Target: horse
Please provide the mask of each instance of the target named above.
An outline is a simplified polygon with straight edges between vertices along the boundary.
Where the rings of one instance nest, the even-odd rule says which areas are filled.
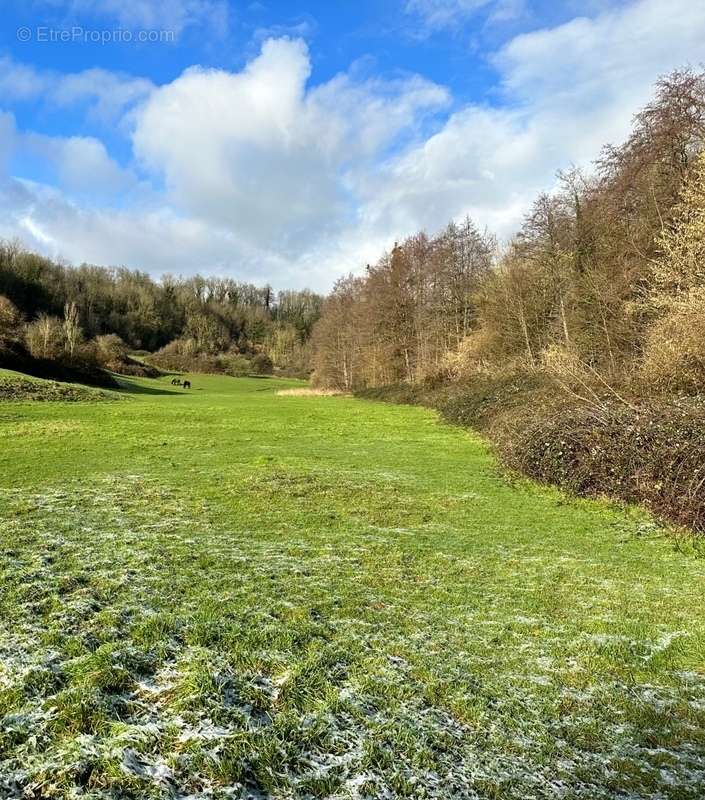
[[[182,385],[184,389],[189,389],[191,388],[191,384],[190,381],[186,380],[185,380]]]

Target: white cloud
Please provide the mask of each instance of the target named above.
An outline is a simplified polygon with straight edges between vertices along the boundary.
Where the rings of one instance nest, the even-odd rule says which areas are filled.
[[[0,207],[3,211],[0,224],[0,235],[7,237],[20,230],[27,243],[55,257],[65,258],[75,263],[88,262],[110,265],[128,264],[133,267],[148,269],[157,274],[183,265],[180,254],[188,253],[195,270],[213,259],[217,262],[217,253],[213,245],[213,235],[207,226],[179,218],[168,210],[134,209],[130,211],[86,209],[71,201],[60,191],[25,181],[11,180],[0,186]],[[195,253],[200,253],[203,261],[198,261]]]
[[[604,99],[618,98],[633,106],[646,100],[656,75],[689,61],[699,62],[703,55],[702,45],[705,17],[698,5],[687,0],[672,0],[667,6],[660,0],[642,0],[611,11],[604,12],[593,18],[579,17],[556,28],[540,30],[515,37],[496,57],[496,62],[503,74],[505,87],[518,99],[533,101],[541,96],[550,104],[574,103],[578,98],[593,108],[604,104]]]
[[[487,13],[491,21],[498,21],[516,18],[524,11],[525,5],[524,0],[408,0],[405,7],[406,13],[419,17],[430,31],[456,27],[481,11]]]
[[[280,287],[305,285],[307,280],[322,287],[328,280],[327,264],[310,265],[311,271],[274,253],[250,248],[228,231],[199,220],[179,215],[167,207],[148,204],[127,210],[88,208],[70,200],[59,190],[31,182],[11,179],[0,182],[0,238],[20,237],[26,245],[50,256],[78,264],[84,262],[105,265],[123,265],[147,271],[156,276],[166,273],[183,274],[236,275],[240,279],[258,282],[275,279]]]
[[[305,86],[311,70],[307,48],[301,40],[278,39],[265,42],[260,55],[238,74],[215,70],[191,69],[173,83],[156,90],[135,117],[134,150],[141,163],[165,179],[170,199],[181,210],[230,229],[244,241],[295,255],[313,243],[316,237],[336,235],[334,229],[347,214],[350,201],[342,176],[347,169],[359,169],[403,131],[408,135],[422,114],[445,105],[449,97],[444,89],[417,77],[390,82],[376,81],[359,84],[344,74],[310,91]]]
[[[8,163],[16,145],[16,135],[15,120],[13,115],[7,112],[0,111],[0,176],[5,175]]]
[[[445,220],[468,213],[506,236],[515,230],[536,193],[553,187],[555,172],[572,164],[589,165],[605,143],[621,141],[627,135],[633,114],[649,99],[658,75],[701,57],[705,32],[705,15],[691,0],[673,0],[667,7],[659,0],[644,0],[588,18],[579,18],[558,27],[521,35],[510,41],[493,59],[501,73],[505,96],[502,108],[470,106],[453,114],[442,130],[421,144],[388,161],[376,175],[364,180],[362,213],[367,225],[377,230],[391,229],[408,234],[421,225],[433,229]]]
[[[94,121],[106,124],[112,124],[121,119],[127,110],[146,98],[155,88],[153,83],[149,80],[98,68],[94,68],[75,73],[62,74],[48,70],[39,70],[30,65],[17,62],[9,57],[0,57],[0,104],[40,99],[51,106],[67,108],[83,105],[88,109],[89,115]]]
[[[45,6],[58,7],[67,19],[83,21],[85,15],[113,22],[126,30],[170,30],[178,37],[187,27],[208,27],[224,35],[228,25],[228,6],[226,0],[67,0],[40,0]]]
[[[136,184],[136,180],[130,172],[120,167],[109,155],[103,143],[98,139],[91,137],[51,137],[34,134],[26,134],[19,137],[19,146],[32,152],[54,167],[58,185],[70,194],[85,194],[94,199],[110,200]]]
[[[406,140],[420,133],[424,117],[449,103],[448,91],[416,76],[358,81],[346,73],[312,89],[307,88],[310,65],[307,47],[299,40],[266,41],[259,56],[238,73],[193,68],[173,82],[151,92],[132,117],[135,125],[133,143],[136,159],[159,186],[164,181],[166,195],[137,191],[143,205],[122,210],[85,207],[68,196],[84,193],[94,195],[103,187],[107,198],[136,182],[133,174],[118,167],[98,140],[87,137],[63,138],[26,134],[22,144],[55,168],[62,191],[24,181],[9,182],[4,189],[4,233],[15,227],[33,247],[76,261],[88,260],[98,263],[125,263],[155,271],[228,271],[257,280],[274,280],[280,285],[327,284],[332,280],[331,242],[336,252],[365,252],[371,257],[385,242],[357,233],[357,201],[349,192],[351,173],[373,167],[383,152],[402,136]]]
[[[2,56],[0,60],[0,99],[6,101],[32,99],[43,93],[46,88],[46,82],[44,76],[32,66],[17,63],[7,56]]]
[[[77,73],[64,75],[55,81],[49,98],[52,103],[64,107],[70,107],[84,103],[88,104],[92,118],[103,123],[110,123],[118,119],[129,109],[146,98],[155,88],[153,83],[147,79],[134,77],[97,68],[93,68]]]
[[[137,116],[134,143],[135,153],[147,167],[164,176],[172,201],[191,213],[238,230],[242,236],[260,238],[268,230],[279,232],[286,223],[301,224],[306,218],[318,220],[335,201],[335,185],[328,176],[314,141],[307,140],[304,121],[304,86],[310,70],[304,44],[285,40],[265,43],[262,54],[239,75],[218,70],[189,69],[181,78],[155,92]]]
[[[269,39],[278,39],[283,37],[298,38],[308,40],[313,37],[317,29],[317,24],[315,19],[308,15],[299,21],[289,24],[278,24],[257,28],[253,34],[253,42],[261,43]]]
[[[391,160],[375,175],[363,177],[358,193],[365,198],[362,208],[362,218],[366,226],[380,233],[387,230],[406,235],[420,228],[434,231],[453,218],[470,214],[482,223],[506,233],[529,204],[536,190],[536,169],[554,169],[556,164],[547,153],[542,152],[540,138],[513,112],[470,107],[453,115],[442,130],[422,144]]]

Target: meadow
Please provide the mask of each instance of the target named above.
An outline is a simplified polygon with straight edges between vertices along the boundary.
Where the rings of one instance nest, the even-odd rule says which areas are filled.
[[[303,384],[286,380],[194,375],[189,393],[170,385],[170,380],[123,379],[123,391],[24,400],[7,389],[15,378],[5,372],[0,422],[0,797],[67,798],[702,798],[705,781],[705,561],[695,540],[661,527],[641,510],[579,499],[502,474],[484,442],[468,431],[440,423],[433,411],[338,396],[278,395]]]

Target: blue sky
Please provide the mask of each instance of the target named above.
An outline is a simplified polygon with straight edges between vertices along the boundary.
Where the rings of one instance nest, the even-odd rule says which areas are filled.
[[[690,0],[547,2],[541,0],[349,0],[305,3],[221,0],[5,0],[0,47],[0,234],[74,263],[122,264],[154,273],[216,273],[283,286],[329,287],[337,276],[373,260],[395,240],[423,228],[430,232],[467,213],[505,238],[514,230],[537,192],[553,188],[557,169],[590,163],[604,143],[624,137],[632,115],[648,100],[657,76],[682,65],[700,63],[705,53],[705,12]]]

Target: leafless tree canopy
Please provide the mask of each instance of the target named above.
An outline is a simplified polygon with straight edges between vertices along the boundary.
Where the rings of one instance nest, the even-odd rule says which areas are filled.
[[[449,227],[432,240],[422,233],[397,245],[362,277],[341,280],[326,303],[314,334],[314,372],[322,385],[348,389],[402,382],[414,383],[432,377],[465,377],[475,371],[554,370],[560,365],[579,365],[592,380],[612,385],[638,377],[648,387],[664,380],[656,365],[665,359],[674,364],[685,333],[702,315],[705,272],[703,247],[705,112],[705,74],[684,69],[658,80],[653,100],[635,117],[631,134],[622,145],[605,147],[591,174],[574,169],[559,174],[560,190],[537,198],[520,231],[500,254],[490,234],[479,232],[470,220]],[[691,388],[704,377],[694,365],[705,361],[704,338],[690,335],[688,377],[681,380]],[[671,382],[686,373],[670,369]],[[674,299],[674,287],[688,288]]]

